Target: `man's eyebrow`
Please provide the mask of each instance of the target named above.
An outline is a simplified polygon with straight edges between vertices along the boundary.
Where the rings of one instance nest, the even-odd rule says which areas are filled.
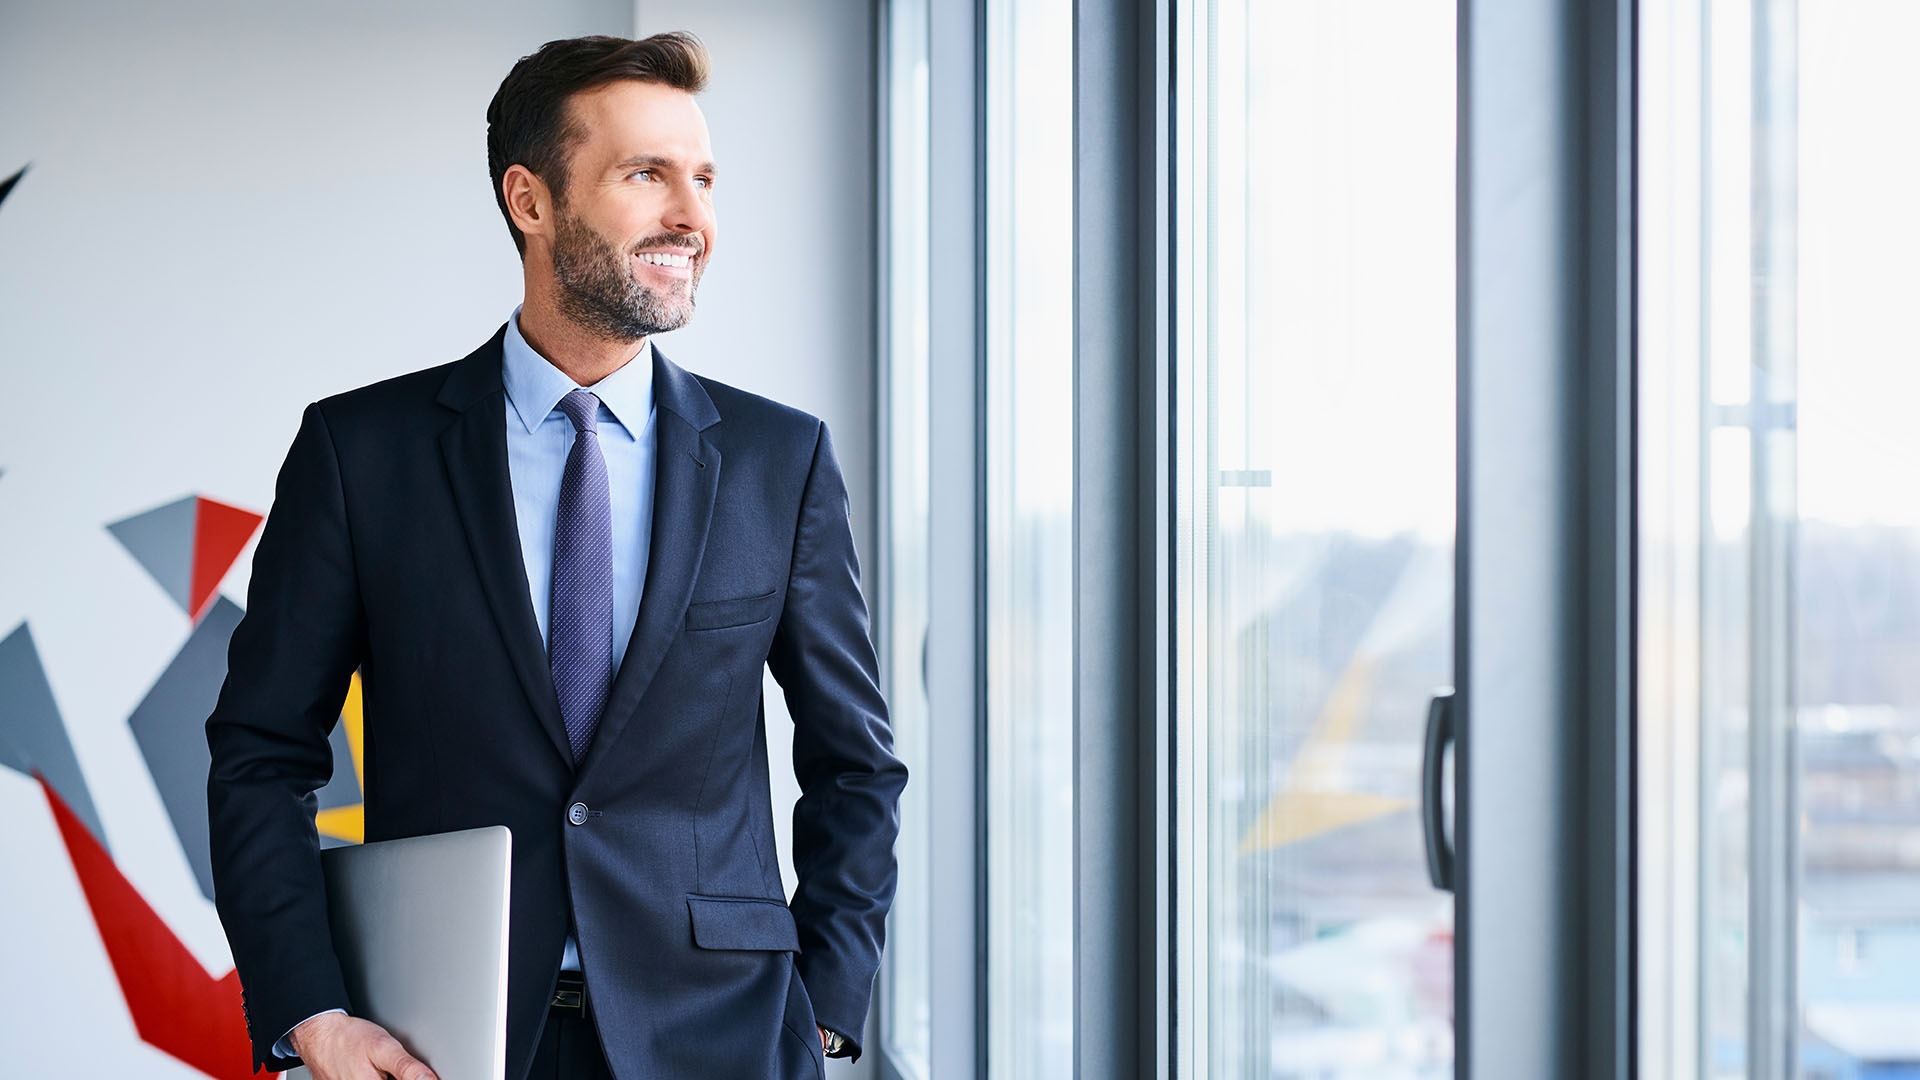
[[[650,155],[644,154],[629,157],[619,162],[613,167],[617,170],[626,170],[641,167],[670,168],[678,165],[677,159],[661,155]],[[710,175],[717,175],[717,166],[711,160],[694,167],[694,171]]]

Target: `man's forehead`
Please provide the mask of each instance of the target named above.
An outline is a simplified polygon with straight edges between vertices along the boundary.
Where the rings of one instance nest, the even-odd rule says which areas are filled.
[[[597,157],[624,164],[630,161],[657,167],[684,167],[692,169],[711,169],[713,162],[705,118],[692,94],[668,86],[624,80],[576,94],[568,103],[570,113],[583,130],[583,143],[594,148]]]

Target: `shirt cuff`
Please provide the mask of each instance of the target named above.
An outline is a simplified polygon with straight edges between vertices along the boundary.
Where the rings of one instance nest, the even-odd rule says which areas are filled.
[[[291,1044],[291,1033],[300,1025],[296,1024],[273,1045],[272,1052],[275,1057],[279,1058],[299,1060]],[[314,1016],[324,1015],[328,1013],[345,1013],[345,1009],[333,1008],[314,1014]],[[315,1017],[308,1017],[308,1021]]]

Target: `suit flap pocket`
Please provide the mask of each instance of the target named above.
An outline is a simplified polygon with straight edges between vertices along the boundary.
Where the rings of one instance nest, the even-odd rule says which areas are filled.
[[[791,911],[784,902],[760,898],[688,895],[687,899],[695,943],[702,948],[789,951],[799,951],[797,929]]]
[[[718,629],[761,622],[774,613],[778,605],[778,590],[771,590],[756,596],[691,603],[687,609],[685,625],[688,630]]]

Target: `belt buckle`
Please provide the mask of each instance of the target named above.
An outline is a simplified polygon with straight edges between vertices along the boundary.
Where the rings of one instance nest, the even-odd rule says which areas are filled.
[[[565,972],[555,987],[551,1001],[551,1007],[583,1009],[585,1001],[585,982],[577,977],[569,979]]]

